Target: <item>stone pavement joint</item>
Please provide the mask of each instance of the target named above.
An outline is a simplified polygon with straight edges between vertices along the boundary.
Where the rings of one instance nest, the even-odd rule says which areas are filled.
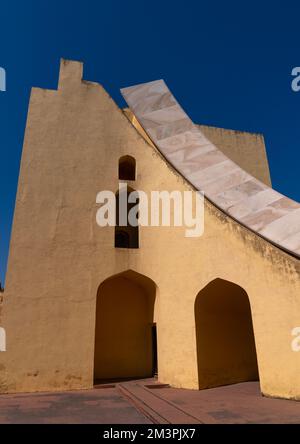
[[[163,424],[199,424],[201,421],[192,415],[187,413],[177,406],[171,401],[166,400],[154,393],[144,385],[141,383],[133,382],[131,383],[124,383],[119,385],[120,390],[129,397],[139,410],[143,412],[144,414],[155,422]],[[155,391],[161,390],[158,387]]]
[[[212,424],[239,424],[254,423],[261,424],[291,423],[300,424],[300,402],[268,398],[261,396],[258,382],[248,382],[204,390],[196,390],[178,389],[159,384],[153,379],[147,379],[98,385],[95,389],[65,392],[4,395],[0,395],[0,424],[154,424],[195,424],[199,423]]]

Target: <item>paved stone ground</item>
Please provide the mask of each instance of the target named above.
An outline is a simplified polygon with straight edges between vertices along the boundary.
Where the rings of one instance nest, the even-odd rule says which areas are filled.
[[[93,390],[53,393],[47,393],[12,395],[0,395],[0,424],[15,424],[19,423],[50,424],[66,423],[70,424],[83,423],[122,424],[179,423],[184,424],[209,423],[300,423],[300,402],[266,398],[261,396],[258,383],[250,382],[212,389],[199,391],[179,389],[175,389],[159,384],[153,379],[148,380],[130,381],[98,386]]]
[[[126,400],[116,388],[108,388],[106,389],[100,389],[58,393],[25,394],[19,395],[0,395],[0,424],[95,424],[99,423],[110,424],[148,424],[152,422],[141,413]]]
[[[196,391],[192,390],[160,389],[160,395],[166,400],[171,401],[187,413],[195,416],[203,422],[208,424],[219,423],[228,424],[232,423],[236,424],[255,423],[267,424],[278,423],[300,424],[300,401],[293,401],[263,397],[260,392],[259,385],[257,382],[248,382],[206,390]]]

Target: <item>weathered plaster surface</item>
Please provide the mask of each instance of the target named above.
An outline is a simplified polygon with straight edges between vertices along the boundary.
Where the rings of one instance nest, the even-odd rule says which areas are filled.
[[[194,306],[198,292],[217,277],[240,285],[247,292],[251,306],[262,393],[266,395],[300,399],[300,355],[291,350],[291,329],[299,325],[300,287],[300,273],[299,260],[285,253],[238,223],[211,203],[205,201],[205,232],[201,238],[185,238],[185,227],[140,227],[140,248],[136,250],[114,249],[114,227],[99,228],[96,223],[96,194],[103,189],[118,190],[118,159],[124,155],[132,155],[137,161],[137,178],[133,187],[148,192],[155,190],[195,190],[163,157],[157,149],[146,142],[100,85],[82,81],[82,64],[62,61],[58,91],[43,90],[38,88],[32,90],[21,166],[1,321],[7,335],[7,351],[0,354],[0,391],[5,392],[38,391],[88,388],[93,386],[96,299],[99,286],[106,278],[130,269],[151,279],[157,285],[156,306],[158,345],[159,380],[177,387],[198,388]]]

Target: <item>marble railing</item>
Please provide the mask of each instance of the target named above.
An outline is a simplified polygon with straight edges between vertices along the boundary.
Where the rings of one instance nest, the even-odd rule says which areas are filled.
[[[122,89],[122,94],[132,111],[152,141],[168,161],[197,189],[203,191],[206,197],[219,208],[243,225],[279,247],[300,258],[300,204],[284,196],[261,182],[249,174],[228,158],[212,143],[207,139],[201,131],[191,120],[178,103],[163,80],[159,80]]]

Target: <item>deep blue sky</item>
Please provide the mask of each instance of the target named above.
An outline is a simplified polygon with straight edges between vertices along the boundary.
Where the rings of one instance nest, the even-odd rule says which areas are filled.
[[[147,0],[19,0],[0,0],[0,65],[7,70],[7,93],[0,92],[0,148],[1,162],[0,185],[0,281],[4,280],[18,174],[30,88],[34,86],[57,88],[59,57],[84,61],[84,78],[102,83],[119,105],[124,105],[118,88],[161,78],[165,79],[177,98],[195,122],[228,128],[264,133],[274,188],[300,202],[299,170],[300,158],[300,127],[299,122],[300,94],[291,91],[291,71],[294,66],[300,66],[300,39],[299,35],[300,1],[255,1]]]

